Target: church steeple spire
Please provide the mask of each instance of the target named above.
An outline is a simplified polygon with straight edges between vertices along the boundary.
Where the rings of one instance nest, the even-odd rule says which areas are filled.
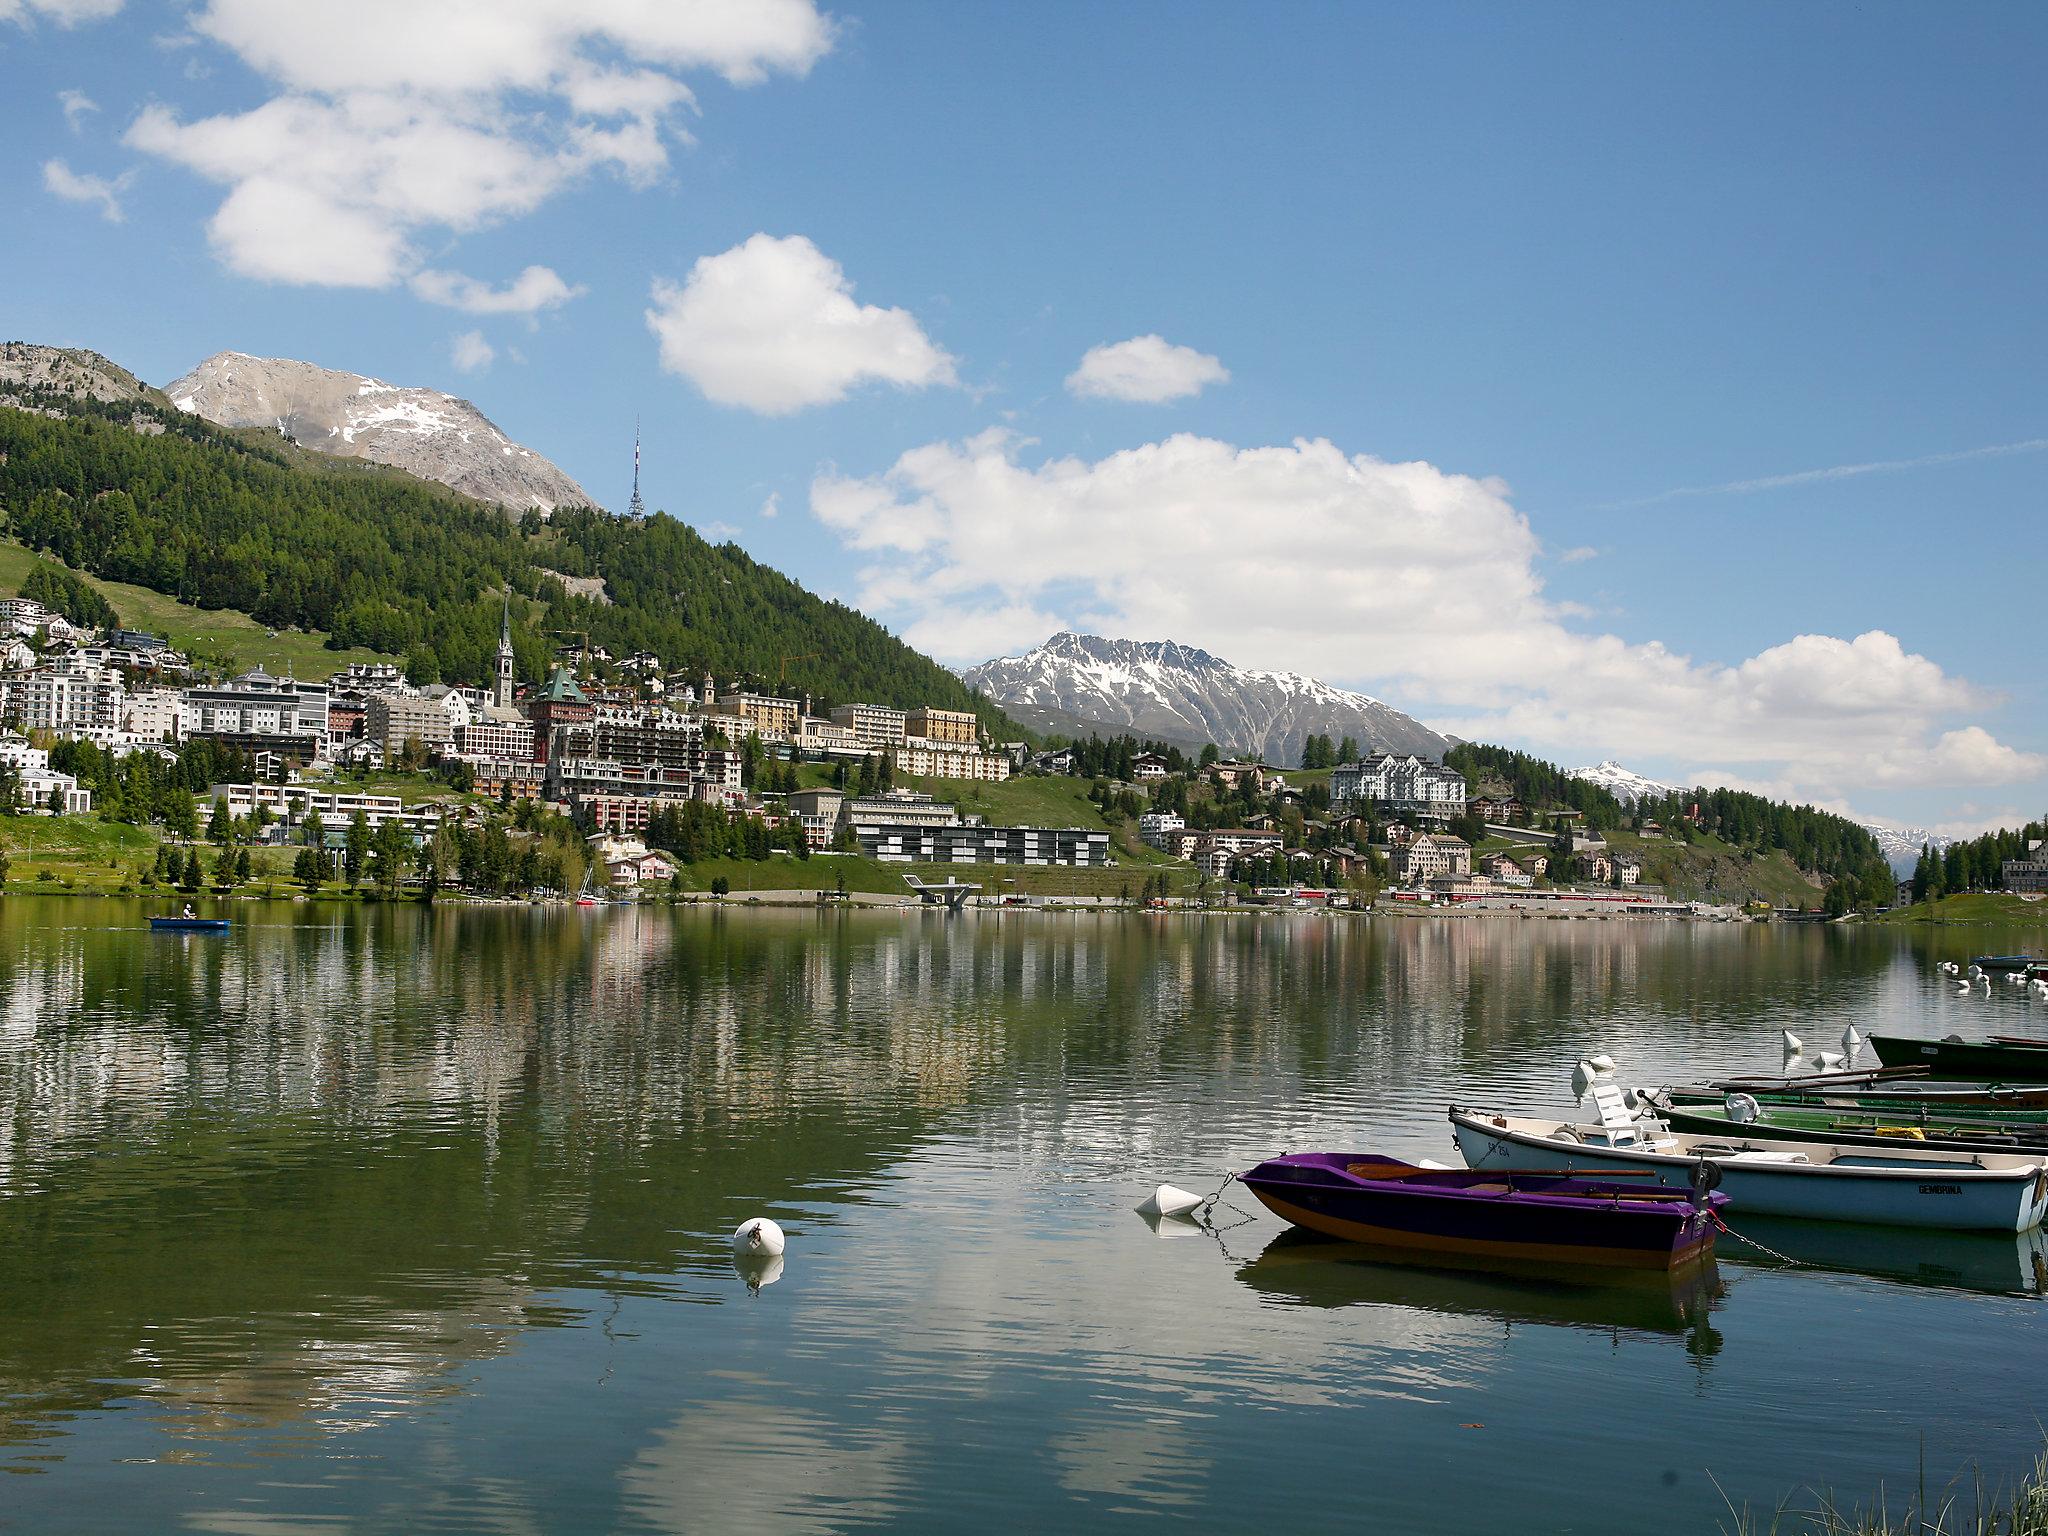
[[[494,702],[498,707],[509,709],[513,702],[514,676],[514,658],[510,631],[509,587],[505,590],[501,635],[497,656],[497,669]]]

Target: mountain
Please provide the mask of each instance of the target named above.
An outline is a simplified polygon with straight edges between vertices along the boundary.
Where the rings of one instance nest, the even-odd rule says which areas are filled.
[[[1910,874],[1916,865],[1923,845],[1931,843],[1937,852],[1944,851],[1953,840],[1925,829],[1894,827],[1874,822],[1863,822],[1862,826],[1875,837],[1881,850],[1894,871],[1902,875]]]
[[[0,343],[0,404],[46,412],[52,408],[38,403],[45,394],[110,403],[151,399],[156,394],[132,375],[93,351],[20,342]]]
[[[963,673],[964,681],[1019,719],[1058,717],[1091,730],[1123,732],[1180,743],[1214,743],[1226,754],[1280,764],[1298,763],[1306,736],[1355,737],[1361,749],[1442,756],[1447,739],[1381,701],[1294,673],[1240,669],[1204,651],[1170,641],[1137,642],[1062,632],[1022,656],[993,659]]]
[[[493,675],[505,593],[510,592],[517,674],[530,682],[544,677],[558,645],[571,633],[624,657],[644,649],[693,680],[711,669],[724,687],[740,681],[825,705],[855,701],[974,710],[999,739],[1015,737],[1016,725],[941,666],[854,609],[819,597],[731,544],[713,545],[665,514],[635,522],[571,504],[533,533],[495,508],[392,467],[306,450],[268,430],[221,428],[146,388],[102,399],[125,376],[83,352],[52,361],[43,348],[10,364],[20,376],[0,391],[0,524],[11,542],[101,580],[129,584],[207,612],[231,611],[281,635],[321,632],[334,652],[355,646],[403,658],[415,681],[487,684]]]
[[[1567,776],[1604,788],[1619,800],[1631,804],[1640,799],[1661,799],[1670,794],[1683,793],[1683,788],[1656,781],[1636,773],[1610,759],[1595,766],[1566,769]]]
[[[595,504],[585,490],[546,458],[511,440],[468,401],[432,389],[396,386],[378,379],[286,359],[257,358],[228,351],[211,357],[164,389],[175,406],[223,427],[273,427],[304,447],[336,456],[369,459],[516,511]]]

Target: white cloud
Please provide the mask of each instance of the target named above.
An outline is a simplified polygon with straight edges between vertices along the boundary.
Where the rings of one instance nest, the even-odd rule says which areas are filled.
[[[374,288],[416,278],[472,313],[529,312],[562,301],[569,287],[545,268],[530,268],[507,289],[495,290],[457,274],[422,271],[421,243],[517,218],[593,171],[608,170],[639,187],[666,173],[670,144],[691,142],[675,121],[695,100],[676,72],[707,68],[745,85],[776,71],[801,75],[832,45],[833,27],[810,0],[709,0],[685,5],[639,0],[587,0],[575,6],[532,0],[210,0],[190,18],[195,33],[228,49],[278,88],[275,96],[249,111],[187,120],[156,104],[139,114],[127,142],[228,188],[207,230],[218,255],[235,271],[267,281]],[[534,273],[546,273],[556,290],[533,289]]]
[[[62,27],[69,27],[110,17],[122,8],[123,0],[0,0],[0,21],[11,21],[26,26],[36,19],[47,19]]]
[[[1180,345],[1170,344],[1154,333],[1113,344],[1098,345],[1085,353],[1078,368],[1064,380],[1066,389],[1078,398],[1095,398],[1158,404],[1195,395],[1209,384],[1227,382],[1230,374],[1217,357]]]
[[[79,89],[67,89],[58,92],[58,99],[69,129],[74,133],[79,132],[82,118],[87,114],[99,111],[98,104]]]
[[[495,359],[496,352],[480,331],[475,329],[455,335],[451,340],[451,358],[454,366],[461,372],[472,373],[487,369]]]
[[[474,314],[533,314],[560,306],[587,291],[582,286],[569,284],[548,267],[536,265],[526,267],[511,283],[500,289],[460,273],[427,269],[412,275],[411,290],[420,298]]]
[[[819,476],[812,488],[812,511],[853,549],[873,554],[861,600],[914,644],[961,663],[1032,644],[1060,626],[1197,643],[1243,665],[1289,667],[1392,695],[1439,727],[1469,738],[1504,740],[1576,760],[1657,758],[1721,764],[1720,776],[1779,777],[1816,789],[2016,782],[2048,771],[2048,761],[2005,745],[1965,717],[1996,702],[1880,630],[1851,639],[1802,634],[1733,665],[1695,661],[1661,646],[1582,630],[1541,588],[1538,539],[1501,482],[1343,453],[1325,439],[1250,450],[1186,434],[1091,461],[1070,458],[1021,463],[1022,441],[1000,431],[910,450],[878,477]]]
[[[780,515],[780,505],[779,492],[770,492],[759,509],[759,515],[766,520],[774,520]]]
[[[73,172],[62,159],[51,159],[42,166],[45,189],[63,200],[97,206],[103,218],[112,223],[121,223],[124,217],[120,197],[133,180],[133,172],[127,172],[110,180],[96,175]]]
[[[935,345],[908,311],[856,304],[845,272],[808,239],[757,234],[729,251],[698,259],[684,284],[656,280],[646,321],[658,340],[662,367],[689,379],[708,399],[774,416],[841,399],[862,382],[879,381],[909,388],[956,384],[955,360]]]

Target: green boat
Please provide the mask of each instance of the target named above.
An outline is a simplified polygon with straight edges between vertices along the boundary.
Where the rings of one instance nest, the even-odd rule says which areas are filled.
[[[1836,1145],[1994,1151],[2005,1153],[2048,1153],[2048,1123],[2039,1118],[2007,1120],[1835,1108],[1759,1104],[1740,1095],[1729,1095],[1730,1102],[1755,1111],[1738,1119],[1727,1104],[1679,1103],[1675,1095],[1659,1094],[1652,1097],[1658,1114],[1676,1131],[1698,1135],[1720,1135]]]
[[[1943,1090],[1963,1085],[1929,1084],[1919,1091],[1903,1085],[1769,1087],[1733,1080],[1704,1086],[1668,1087],[1662,1091],[1672,1104],[1684,1107],[1720,1107],[1730,1093],[1746,1094],[1764,1107],[1857,1113],[1900,1118],[1916,1124],[1927,1120],[2048,1127],[2048,1091],[2038,1086],[1975,1085],[1970,1091],[1951,1093]]]

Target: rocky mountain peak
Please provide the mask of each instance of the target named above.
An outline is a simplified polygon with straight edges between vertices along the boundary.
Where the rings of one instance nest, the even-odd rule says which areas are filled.
[[[394,385],[380,379],[293,360],[222,351],[165,387],[173,405],[225,427],[273,427],[307,449],[386,464],[514,511],[594,504],[585,490],[546,458],[509,438],[467,400],[429,388]]]
[[[1224,752],[1286,765],[1297,762],[1306,736],[1353,737],[1364,751],[1381,750],[1441,756],[1446,739],[1381,701],[1298,674],[1239,668],[1201,649],[1170,640],[1135,641],[1062,631],[1023,655],[994,659],[964,673],[964,680],[1029,725],[1069,734],[1128,732],[1193,747],[1212,741]]]

